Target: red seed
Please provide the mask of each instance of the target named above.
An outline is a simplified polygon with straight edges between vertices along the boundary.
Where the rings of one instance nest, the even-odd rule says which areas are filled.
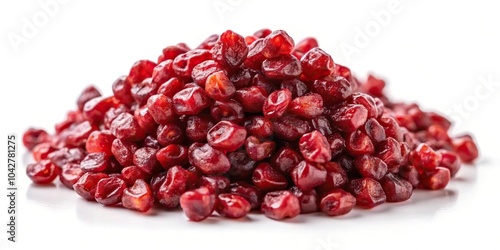
[[[117,177],[110,177],[99,180],[97,184],[95,195],[95,198],[98,203],[108,206],[114,205],[120,202],[122,197],[123,192],[126,188],[125,181]]]
[[[363,178],[359,179],[355,179],[349,182],[349,189],[356,198],[356,204],[363,207],[367,208],[371,208],[381,204],[386,201],[386,196],[382,187],[379,182],[373,179],[369,178]]]
[[[43,160],[41,161],[36,163],[28,164],[26,171],[27,176],[36,184],[42,184],[40,185],[48,184],[52,183],[54,179],[58,176],[60,170],[56,166],[55,164],[48,160]]]
[[[327,175],[327,172],[322,165],[308,162],[304,161],[301,161],[293,168],[290,174],[293,182],[298,187],[302,190],[306,191],[321,185],[325,183]]]
[[[238,125],[234,123],[227,121],[221,121],[209,130],[207,136],[207,141],[209,145],[213,147],[221,150],[230,151],[234,151],[241,147],[244,143],[246,138],[247,133],[244,127]]]
[[[252,180],[255,186],[261,190],[265,192],[280,190],[284,189],[288,186],[288,182],[286,178],[279,172],[274,169],[269,163],[264,162],[258,165],[253,173]]]
[[[141,212],[147,212],[152,208],[154,200],[153,195],[148,185],[144,180],[138,179],[132,187],[128,188],[123,191],[122,199],[121,199],[123,207]]]
[[[73,186],[73,188],[77,194],[81,196],[83,198],[90,201],[94,201],[95,199],[95,194],[97,186],[97,184],[100,180],[108,177],[108,175],[103,173],[96,173],[86,172],[88,173],[83,174],[79,179]]]
[[[251,209],[251,205],[247,200],[240,196],[232,194],[219,194],[217,198],[216,207],[216,212],[225,217],[232,218],[236,218],[234,219],[245,217]]]
[[[261,210],[265,216],[275,220],[282,220],[286,218],[291,218],[295,217],[300,214],[300,203],[298,199],[294,194],[289,191],[274,191],[266,194],[262,203]]]
[[[216,200],[215,194],[211,193],[209,189],[205,187],[202,187],[195,190],[185,192],[180,198],[180,204],[185,214],[189,220],[197,222],[201,221],[205,219],[213,213]]]
[[[326,194],[322,197],[319,204],[321,211],[329,216],[339,216],[344,215],[348,213],[353,209],[356,204],[356,198],[351,194],[341,189],[334,189]]]

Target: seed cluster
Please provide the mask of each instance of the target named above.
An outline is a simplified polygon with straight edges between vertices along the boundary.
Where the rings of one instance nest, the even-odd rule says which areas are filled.
[[[23,143],[31,152],[36,163],[27,165],[27,174],[35,184],[49,184],[58,177],[63,185],[74,190],[81,197],[107,206],[118,205],[143,212],[150,210],[155,203],[166,208],[181,207],[191,221],[201,221],[216,212],[227,218],[243,218],[250,210],[259,209],[268,217],[277,220],[320,211],[330,216],[338,216],[350,212],[355,205],[368,209],[386,202],[400,202],[410,199],[413,189],[444,189],[463,163],[469,163],[478,157],[478,150],[471,136],[450,137],[448,130],[452,124],[446,118],[433,112],[422,111],[418,105],[392,102],[384,93],[385,82],[373,76],[361,81],[351,74],[350,69],[333,61],[332,57],[320,48],[315,38],[307,38],[297,44],[285,31],[263,29],[250,36],[244,37],[230,30],[210,37],[193,50],[183,43],[164,48],[157,61],[140,60],[133,65],[128,75],[119,77],[112,85],[113,96],[104,96],[93,86],[87,87],[77,99],[77,109],[68,112],[66,119],[55,125],[55,134],[49,134],[42,129],[31,128],[23,135]]]

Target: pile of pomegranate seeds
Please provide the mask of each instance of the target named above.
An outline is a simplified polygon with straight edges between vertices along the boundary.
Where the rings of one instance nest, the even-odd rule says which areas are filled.
[[[30,150],[36,162],[27,166],[27,174],[35,184],[48,184],[56,179],[85,199],[109,206],[118,205],[145,213],[157,204],[166,208],[180,207],[191,221],[202,221],[215,212],[227,218],[242,218],[250,211],[260,209],[267,217],[278,220],[321,211],[330,216],[345,215],[356,205],[368,209],[386,202],[400,202],[410,199],[413,189],[444,189],[463,163],[470,163],[478,157],[478,150],[471,136],[450,137],[448,131],[451,124],[444,116],[421,110],[418,105],[392,102],[384,93],[384,81],[373,76],[363,81],[354,77],[349,68],[335,63],[329,54],[319,48],[315,38],[308,38],[296,44],[284,30],[271,31],[264,28],[251,36],[244,37],[229,30],[218,36],[211,36],[194,50],[182,43],[164,48],[157,62],[142,59],[133,65],[128,75],[119,77],[112,85],[113,96],[104,97],[94,86],[87,87],[77,99],[77,109],[70,111],[65,120],[55,125],[55,135],[40,129],[29,129],[23,136],[24,145]]]

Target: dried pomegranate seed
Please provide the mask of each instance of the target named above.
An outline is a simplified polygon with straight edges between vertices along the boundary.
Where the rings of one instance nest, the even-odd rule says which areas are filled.
[[[298,164],[302,159],[301,155],[299,153],[292,149],[287,147],[282,147],[273,155],[270,161],[270,162],[273,166],[275,168],[283,173],[288,175],[292,168]]]
[[[95,199],[95,194],[97,186],[97,184],[101,179],[108,178],[108,175],[103,173],[94,173],[88,172],[84,174],[79,178],[79,179],[73,186],[73,188],[77,194],[81,196],[83,198],[90,201],[94,201]]]
[[[68,163],[64,165],[63,165],[61,169],[61,173],[59,175],[59,179],[62,184],[67,187],[71,189],[73,189],[73,185],[77,182],[84,173],[81,169],[79,164],[73,163]]]
[[[241,147],[245,142],[246,137],[247,133],[244,127],[238,125],[234,123],[227,121],[221,121],[211,128],[208,132],[207,137],[207,141],[209,145],[215,148],[227,151],[234,151]]]
[[[322,114],[324,109],[323,104],[323,98],[319,95],[315,93],[310,93],[312,94],[308,94],[295,98],[292,102],[288,109],[290,113],[306,118],[312,119]]]
[[[335,189],[344,187],[348,182],[349,180],[346,172],[339,163],[335,162],[329,162],[323,165],[323,166],[326,171],[326,179],[324,183],[318,187],[318,191],[321,193],[327,193]]]
[[[351,85],[345,78],[340,76],[337,76],[330,79],[330,78],[323,80],[315,80],[313,86],[315,92],[322,96],[324,101],[325,105],[333,105],[342,102],[352,94],[352,90]]]
[[[301,214],[313,213],[318,211],[318,200],[317,193],[314,189],[306,191],[303,191],[299,188],[295,186],[291,188],[290,187],[290,191],[299,199],[300,205]]]
[[[321,163],[326,163],[332,159],[332,155],[331,151],[330,146],[325,136],[320,133],[320,132],[316,130],[309,133],[304,134],[299,141],[299,145],[300,151],[303,157],[307,160],[312,162]]]
[[[117,177],[110,177],[106,178],[100,179],[97,185],[95,193],[95,198],[98,203],[102,204],[107,206],[114,205],[120,202],[123,194],[123,191],[127,188],[124,180]]]
[[[455,152],[459,155],[461,160],[466,163],[469,163],[475,160],[478,156],[478,149],[471,136],[466,135],[466,136],[456,138],[453,140],[453,144]]]
[[[190,163],[196,167],[200,170],[205,174],[223,174],[227,172],[230,168],[230,164],[229,160],[223,151],[221,151],[212,147],[208,144],[198,143],[194,143],[189,147],[188,154],[189,159]]]
[[[56,148],[52,146],[49,142],[43,142],[38,144],[32,149],[32,153],[34,160],[38,162],[39,161],[47,159],[49,154],[57,150]]]
[[[383,203],[386,201],[386,195],[380,183],[373,179],[369,178],[363,178],[359,179],[355,179],[349,182],[349,189],[356,198],[356,204],[363,207],[370,208],[374,207]]]
[[[333,60],[330,55],[321,49],[317,47],[309,50],[304,55],[300,60],[303,71],[304,76],[309,79],[318,79],[329,75],[333,72],[334,64]]]
[[[198,87],[189,87],[191,88],[186,88],[178,92],[173,96],[173,100],[174,110],[176,114],[181,115],[195,115],[199,113],[204,109],[210,106],[211,103],[207,94],[202,88]]]
[[[447,168],[439,167],[435,168],[435,169],[424,172],[421,176],[421,183],[423,187],[428,189],[435,190],[442,189],[446,187],[451,177],[450,172]]]
[[[259,189],[252,185],[245,182],[234,182],[236,183],[231,183],[230,189],[230,193],[238,195],[244,198],[248,201],[249,201],[251,205],[251,209],[256,209],[260,207],[262,200],[261,192]]]
[[[77,106],[80,111],[83,111],[84,106],[86,102],[96,97],[100,97],[102,95],[99,91],[95,86],[88,86],[88,87],[84,89],[80,95],[77,100]]]
[[[126,188],[123,192],[122,198],[121,200],[123,207],[130,209],[135,210],[142,212],[146,212],[152,208],[154,200],[153,195],[148,185],[144,180],[138,179],[131,188]]]
[[[266,36],[263,41],[263,46],[262,53],[265,57],[270,58],[274,58],[280,55],[285,55],[291,53],[294,47],[294,41],[285,31],[281,30],[277,30]]]
[[[294,194],[289,191],[274,191],[266,194],[263,200],[262,204],[261,209],[264,215],[272,219],[278,220],[282,220],[286,218],[291,218],[295,217],[300,214],[300,202],[298,198]]]
[[[161,164],[163,168],[167,170],[172,167],[176,165],[182,166],[186,166],[189,164],[188,157],[188,149],[186,146],[175,144],[171,144],[157,151],[156,155],[157,161]]]
[[[249,49],[245,41],[244,37],[230,30],[228,30],[220,35],[217,41],[211,50],[213,59],[231,69],[239,67],[245,60],[247,56]]]
[[[274,152],[276,145],[274,141],[262,141],[258,139],[258,138],[254,136],[251,136],[246,139],[245,143],[245,147],[247,155],[254,161],[258,161],[271,157]]]
[[[221,193],[225,193],[229,190],[230,184],[230,180],[227,178],[223,176],[217,175],[213,175],[211,176],[203,176],[199,178],[198,183],[197,183],[199,187],[204,187],[202,186],[209,188],[213,193],[217,194]]]
[[[326,182],[327,172],[322,165],[308,162],[304,161],[300,161],[291,171],[291,176],[294,184],[302,190],[308,190],[321,185]]]
[[[432,148],[425,144],[420,144],[411,154],[410,158],[410,162],[415,166],[418,167],[422,167],[420,168],[431,170],[437,167],[441,161],[442,158],[440,154],[432,149]]]
[[[459,170],[461,166],[461,161],[458,155],[458,154],[455,153],[451,151],[445,150],[439,150],[438,152],[441,156],[441,161],[439,164],[439,166],[447,168],[450,172],[451,177],[455,176]]]
[[[141,170],[139,167],[135,166],[127,166],[129,167],[124,167],[121,171],[121,178],[124,180],[127,185],[132,186],[135,182],[136,180],[141,179],[147,181],[150,176],[150,175]]]
[[[216,212],[225,217],[232,218],[241,218],[246,216],[251,209],[251,205],[247,200],[240,196],[232,194],[219,194],[218,198],[217,196],[216,209],[215,207]]]
[[[201,221],[205,219],[213,213],[216,200],[215,194],[211,193],[209,189],[205,187],[202,187],[195,190],[185,192],[180,198],[180,205],[188,219],[196,222]]]
[[[387,172],[388,168],[386,163],[384,162],[379,158],[369,155],[362,155],[364,156],[357,157],[354,161],[354,165],[358,171],[362,176],[372,178],[376,180],[379,180],[385,176]]]
[[[386,200],[389,202],[399,202],[407,200],[411,197],[413,187],[411,183],[401,178],[396,175],[391,174],[387,174],[380,182],[384,191],[386,195]]]
[[[284,189],[288,186],[288,182],[286,178],[279,172],[274,169],[269,163],[264,162],[258,165],[253,173],[252,180],[255,186],[261,190],[265,192],[280,190]]]
[[[97,153],[90,153],[81,161],[80,166],[83,172],[92,172],[97,173],[106,171],[110,165],[109,157],[105,154],[101,152]]]
[[[35,163],[29,164],[27,167],[26,171],[27,175],[34,183],[39,184],[47,184],[52,183],[54,179],[58,176],[60,170],[56,166],[55,164],[48,160],[42,160],[42,161]]]
[[[90,134],[86,142],[86,149],[88,153],[97,153],[101,152],[109,156],[113,155],[112,154],[112,144],[115,139],[116,139],[114,135],[109,131],[108,130],[104,130],[102,131],[95,131]]]
[[[292,93],[287,89],[284,89],[273,92],[268,96],[263,105],[263,114],[268,118],[276,118],[282,116],[286,111],[292,99]]]
[[[339,216],[344,215],[350,212],[356,204],[356,198],[351,194],[341,189],[334,189],[326,194],[322,197],[319,203],[320,208],[322,212],[330,216]]]
[[[225,100],[229,98],[236,92],[236,88],[225,73],[221,71],[219,71],[211,74],[207,79],[205,85],[205,90],[208,96],[216,100],[220,101]]]

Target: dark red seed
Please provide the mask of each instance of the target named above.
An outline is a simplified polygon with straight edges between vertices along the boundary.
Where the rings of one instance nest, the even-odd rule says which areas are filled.
[[[473,140],[471,136],[467,135],[466,136],[458,137],[454,139],[453,140],[454,151],[459,155],[461,160],[466,163],[470,163],[474,161],[478,156],[479,155],[477,146]]]
[[[247,155],[254,161],[258,161],[271,157],[275,150],[276,144],[274,141],[263,141],[254,136],[249,136],[244,143]]]
[[[357,130],[347,135],[346,140],[346,149],[349,154],[353,156],[356,156],[368,154],[373,154],[375,151],[375,147],[370,139],[366,134],[359,130]]]
[[[202,114],[198,116],[189,116],[186,123],[186,128],[185,132],[186,136],[190,141],[195,142],[206,142],[207,136],[206,136],[208,132],[214,125],[214,123],[210,116],[204,115]]]
[[[249,135],[252,135],[261,138],[265,138],[269,137],[273,135],[272,127],[272,123],[271,120],[265,117],[261,116],[253,116],[248,119],[245,123],[245,128],[246,128]]]
[[[339,134],[335,133],[337,134],[334,134],[326,136],[327,139],[329,143],[331,152],[332,152],[332,157],[335,157],[342,153],[345,149],[346,145],[344,138]]]
[[[29,128],[23,135],[22,139],[23,143],[23,144],[28,150],[32,150],[34,147],[40,143],[48,141],[49,137],[48,133],[45,130],[41,129],[33,128]]]
[[[179,78],[175,77],[173,77],[164,83],[160,85],[157,91],[158,94],[162,94],[170,98],[174,98],[172,97],[178,92],[182,90],[184,86],[184,84]]]
[[[83,149],[79,148],[72,148],[70,149],[65,147],[48,154],[47,158],[58,167],[61,168],[66,164],[69,163],[80,163],[84,157],[85,157],[86,153]]]
[[[197,183],[199,187],[203,187],[204,186],[210,189],[214,194],[225,193],[229,191],[230,185],[230,180],[227,178],[223,176],[219,175],[213,175],[211,176],[204,176],[200,177],[197,181]]]
[[[216,200],[215,194],[211,193],[209,189],[205,187],[202,187],[195,190],[185,192],[180,198],[180,204],[182,209],[189,220],[197,222],[205,219],[213,213]]]
[[[303,53],[306,53],[312,49],[317,47],[319,46],[317,41],[315,38],[309,37],[302,40],[296,44],[295,49],[296,50]]]
[[[136,121],[139,126],[144,132],[144,133],[149,134],[153,133],[157,128],[158,125],[155,121],[152,115],[150,114],[149,109],[147,105],[137,108],[134,112],[134,117]]]
[[[229,100],[219,101],[215,101],[212,105],[210,109],[210,114],[214,120],[219,121],[229,121],[237,124],[241,124],[243,120],[245,115],[243,111],[243,107],[237,102],[231,99]]]
[[[96,152],[98,153],[90,153],[81,161],[80,166],[83,172],[92,172],[97,173],[106,171],[109,167],[110,165],[109,156],[104,153],[100,152]]]
[[[276,118],[281,116],[285,113],[288,108],[288,106],[291,102],[292,100],[292,96],[291,92],[287,89],[282,89],[271,93],[264,102],[262,111],[264,115],[268,118]]]
[[[144,180],[137,179],[133,186],[124,190],[122,197],[122,203],[123,207],[133,210],[136,210],[140,212],[146,212],[150,210],[153,206],[154,198],[151,190],[148,185]]]
[[[329,216],[339,216],[344,215],[348,213],[353,209],[356,204],[356,198],[351,194],[341,189],[334,189],[323,196],[319,202],[321,211]]]
[[[232,194],[219,194],[217,198],[216,207],[216,212],[225,217],[230,218],[238,219],[246,216],[251,209],[251,205],[247,200],[240,196]]]
[[[121,104],[116,107],[117,108],[114,107],[109,109],[105,114],[103,121],[105,128],[109,129],[110,128],[113,121],[119,114],[124,113],[129,113],[130,111],[130,110],[126,105],[122,104]]]
[[[317,212],[318,210],[318,197],[316,192],[314,189],[307,191],[303,191],[299,188],[295,186],[291,188],[290,187],[290,191],[299,199],[300,205],[301,214],[305,214]]]
[[[28,164],[26,171],[27,176],[31,179],[33,183],[43,185],[52,183],[54,179],[59,175],[60,169],[56,167],[57,166],[50,161],[48,160],[43,160],[41,161],[36,163]]]
[[[33,159],[37,162],[47,159],[49,154],[57,150],[58,149],[54,147],[48,142],[43,142],[38,144],[32,149],[32,153]]]
[[[406,180],[396,175],[389,173],[382,179],[380,181],[388,202],[401,202],[407,200],[411,197],[413,188],[412,184]]]
[[[187,186],[188,175],[188,171],[184,169],[179,166],[174,166],[167,171],[167,175],[163,181],[159,186],[156,196],[160,204],[167,208],[174,208],[178,206],[180,197],[185,191]]]
[[[163,49],[162,51],[163,59],[166,60],[173,60],[178,56],[187,52],[190,50],[185,44],[178,44],[176,45],[168,46]]]
[[[382,187],[379,182],[373,179],[369,178],[363,178],[359,179],[355,179],[350,181],[349,185],[349,189],[356,198],[356,205],[367,208],[371,208],[381,204],[386,201],[386,196]]]
[[[113,155],[111,150],[113,141],[116,139],[115,137],[110,131],[106,130],[101,130],[103,131],[95,131],[90,134],[87,140],[86,145],[86,149],[88,153],[94,153],[101,152],[109,156]]]
[[[272,129],[277,138],[288,141],[294,141],[300,138],[304,134],[311,131],[311,127],[308,122],[299,118],[295,116],[289,115],[285,115],[279,118],[278,118],[272,122]]]
[[[399,170],[399,176],[400,176],[409,182],[410,182],[413,187],[416,188],[420,186],[420,174],[416,167],[411,165],[405,165],[407,166],[402,166]]]
[[[84,106],[86,102],[96,97],[100,97],[101,95],[101,94],[98,89],[94,86],[93,87],[92,85],[85,88],[80,95],[77,100],[77,106],[80,111],[83,111]]]
[[[248,69],[244,68],[240,68],[232,72],[231,72],[229,76],[231,81],[237,89],[248,87],[252,78],[252,75]]]
[[[157,93],[157,90],[159,86],[157,83],[152,82],[152,78],[147,78],[140,82],[132,85],[131,90],[131,94],[135,101],[140,105],[144,105],[150,97]]]
[[[118,103],[116,99],[113,97],[96,97],[86,102],[83,108],[83,116],[89,121],[93,123],[98,123],[103,121],[105,114],[110,108],[115,107],[116,107]]]
[[[252,79],[251,84],[253,86],[257,86],[261,87],[265,90],[267,94],[269,94],[277,90],[278,90],[279,84],[279,82],[277,80],[271,79],[267,77],[262,73],[256,73]]]
[[[262,62],[267,58],[261,53],[264,49],[264,39],[260,38],[261,39],[257,39],[252,43],[248,46],[249,51],[246,59],[244,62],[244,66],[254,70],[261,70],[261,66]]]
[[[354,165],[358,171],[363,177],[367,177],[372,178],[376,180],[380,180],[381,179],[386,175],[388,168],[386,163],[384,162],[379,158],[369,155],[363,155],[359,157],[357,157],[354,161]]]
[[[217,72],[224,72],[224,69],[215,61],[211,60],[207,60],[195,66],[193,69],[191,76],[194,82],[198,85],[203,88],[205,87],[205,84],[210,75]]]
[[[459,155],[451,151],[445,150],[440,150],[436,153],[439,153],[442,157],[439,166],[447,168],[450,172],[451,177],[453,177],[456,175],[462,164]]]
[[[67,187],[71,189],[73,189],[73,185],[77,182],[84,173],[81,169],[79,164],[73,163],[68,163],[64,165],[63,165],[61,169],[61,173],[59,175],[59,179],[62,184]]]
[[[234,100],[240,103],[242,107],[244,112],[253,113],[258,113],[262,112],[263,106],[268,94],[266,92],[262,87],[252,86],[247,88],[243,88],[236,91],[233,97]]]
[[[240,179],[240,180],[245,179],[249,179],[249,178],[252,174],[256,166],[256,162],[247,156],[245,150],[239,150],[237,151],[228,153],[227,156],[230,162],[231,166],[229,171],[228,172],[229,176],[233,178]]]
[[[301,161],[292,169],[290,174],[293,182],[296,186],[305,191],[310,190],[315,187],[319,186],[325,183],[327,175],[327,171],[319,164],[312,163],[304,161]]]
[[[176,74],[182,77],[190,77],[195,66],[204,61],[212,59],[212,56],[209,50],[203,49],[195,49],[179,55],[174,59],[172,66]]]
[[[134,165],[141,169],[144,172],[148,174],[152,174],[158,171],[159,169],[159,163],[156,158],[157,149],[147,147],[143,147],[136,150],[133,157],[133,161]]]
[[[227,172],[230,168],[230,163],[227,157],[223,151],[216,149],[212,147],[208,144],[198,143],[194,143],[189,147],[188,154],[189,160],[191,164],[195,166],[205,174],[223,174]]]
[[[335,65],[333,60],[331,56],[321,49],[317,47],[311,49],[307,52],[304,55],[300,60],[303,71],[303,75],[307,78],[312,80],[321,78],[330,75],[333,71]]]
[[[262,195],[260,190],[253,185],[243,182],[239,182],[231,183],[230,187],[230,191],[229,193],[238,195],[244,198],[248,201],[250,202],[252,211],[253,210],[259,208],[261,204],[262,199]]]
[[[326,176],[326,180],[323,184],[318,187],[318,191],[322,194],[324,194],[334,190],[334,189],[341,188],[345,186],[349,180],[346,172],[339,163],[335,162],[329,162],[323,165],[323,166],[327,173]]]
[[[156,156],[157,159],[164,169],[167,170],[172,167],[176,165],[182,166],[186,166],[189,164],[188,157],[188,148],[185,146],[177,144],[171,144],[157,151]]]
[[[152,75],[152,82],[159,86],[175,76],[175,73],[172,66],[173,62],[173,60],[169,59],[159,63],[153,70]]]
[[[244,127],[238,125],[234,123],[227,121],[221,121],[214,126],[208,131],[207,136],[207,140],[208,144],[213,147],[221,150],[230,151],[234,151],[241,147],[245,142],[246,137],[247,133]]]
[[[262,55],[268,58],[274,58],[280,55],[285,55],[291,53],[294,47],[294,41],[285,31],[281,30],[276,30],[264,38],[263,43]]]
[[[301,153],[305,160],[312,162],[321,163],[326,163],[332,159],[332,155],[330,145],[327,140],[326,137],[316,130],[305,134],[300,138],[299,143],[299,148]]]
[[[116,159],[120,164],[124,166],[128,166],[133,165],[133,156],[138,147],[133,143],[126,141],[118,139],[115,139],[112,144],[111,151]]]
[[[163,146],[166,146],[172,144],[179,144],[183,143],[185,138],[184,137],[183,129],[177,125],[179,123],[169,123],[167,124],[158,126],[156,134],[157,134],[157,139],[159,143]]]
[[[270,161],[270,162],[275,169],[280,170],[283,174],[288,175],[292,168],[296,166],[302,159],[301,155],[296,151],[288,147],[282,147],[273,155]]]
[[[154,69],[157,65],[153,62],[148,60],[140,60],[136,62],[135,62],[131,68],[127,80],[132,83],[138,83],[149,77],[151,77]]]
[[[426,144],[419,144],[415,150],[411,152],[410,157],[410,162],[415,166],[424,169],[430,170],[434,169],[439,166],[439,162],[440,163],[442,158],[440,154],[432,149],[431,147]]]
[[[323,104],[323,98],[319,95],[315,93],[310,93],[293,99],[288,109],[290,113],[306,118],[311,119],[317,117],[322,114],[324,109]]]
[[[261,210],[264,215],[272,219],[277,220],[282,220],[286,218],[291,218],[295,217],[300,214],[300,203],[298,198],[294,194],[289,191],[276,191],[267,193],[264,198],[261,206]]]
[[[144,130],[140,127],[135,118],[130,114],[126,113],[122,113],[115,118],[112,123],[110,129],[111,133],[119,139],[123,140],[136,141],[142,140],[145,136]]]
[[[263,162],[258,165],[253,173],[252,180],[255,186],[264,192],[275,191],[284,189],[288,186],[288,182],[284,176],[279,172],[274,169],[269,163]]]
[[[302,72],[302,68],[299,60],[291,55],[282,55],[276,58],[268,59],[264,60],[262,64],[262,71],[267,78],[274,79],[291,79],[300,76]]]
[[[401,154],[401,148],[399,143],[393,138],[390,137],[380,143],[378,150],[374,155],[379,158],[386,163],[388,167],[388,171],[392,173],[397,173],[404,159]]]
[[[181,115],[195,115],[199,113],[204,109],[210,106],[211,102],[206,92],[202,88],[198,87],[189,87],[191,88],[186,88],[176,93],[173,97],[174,110],[176,114]]]
[[[141,170],[139,167],[135,166],[127,166],[129,167],[124,167],[121,171],[121,177],[125,182],[127,185],[132,186],[135,182],[136,180],[140,179],[146,181],[149,179],[150,175]]]
[[[421,184],[424,188],[432,190],[436,190],[443,189],[446,187],[449,182],[451,177],[450,172],[447,168],[441,167],[437,167],[434,169],[425,171],[421,176]]]
[[[331,117],[332,124],[338,129],[343,132],[353,132],[359,128],[364,125],[367,120],[368,116],[368,111],[363,106],[355,104],[357,105],[347,105],[337,108],[334,112]]]
[[[208,96],[215,100],[221,101],[228,99],[236,92],[236,88],[225,73],[221,71],[217,71],[208,76],[205,85],[205,90]]]
[[[123,75],[118,78],[115,81],[112,85],[112,89],[114,97],[121,103],[126,105],[129,106],[135,101],[131,94],[131,84],[132,83],[127,80],[127,76]]]
[[[98,203],[108,206],[114,205],[120,202],[124,191],[127,187],[124,180],[117,177],[110,177],[99,180],[97,184],[95,195],[95,198]]]
[[[97,184],[101,179],[108,178],[108,175],[103,173],[94,173],[88,172],[84,174],[79,178],[79,179],[73,186],[73,188],[77,194],[81,196],[83,198],[90,201],[94,201],[95,199],[95,194],[97,186]]]
[[[150,97],[147,102],[148,111],[151,116],[152,116],[156,123],[163,124],[165,124],[172,121],[175,117],[173,111],[172,100],[168,97],[162,94],[158,94]]]
[[[293,79],[291,80],[287,80],[282,82],[280,86],[280,89],[287,89],[292,93],[292,97],[294,98],[302,96],[309,92],[309,91],[306,84],[301,81],[297,79]]]
[[[326,80],[318,80],[314,81],[313,88],[315,92],[322,96],[324,102],[326,106],[333,105],[339,103],[343,101],[352,94],[352,90],[351,85],[348,80],[343,77],[339,76],[334,77],[325,79]]]
[[[369,118],[364,125],[360,127],[360,130],[366,134],[372,141],[374,143],[379,143],[386,139],[386,137],[385,130],[375,118]]]
[[[221,34],[219,38],[211,50],[212,56],[216,61],[225,66],[231,69],[239,67],[245,60],[249,51],[249,49],[245,41],[244,37],[230,30],[228,30]]]

